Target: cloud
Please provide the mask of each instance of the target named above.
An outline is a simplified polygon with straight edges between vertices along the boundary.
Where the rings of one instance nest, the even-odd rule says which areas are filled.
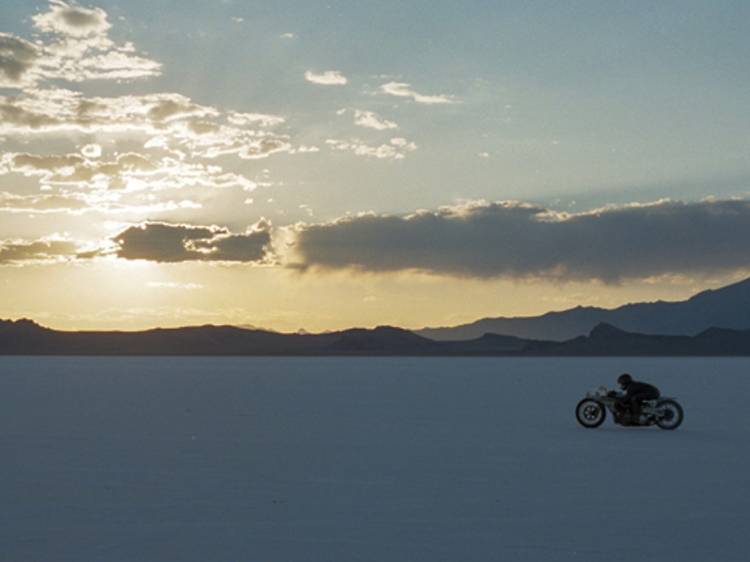
[[[0,175],[10,172],[39,177],[42,188],[49,188],[62,186],[81,189],[127,189],[133,191],[148,188],[152,190],[157,189],[158,182],[165,182],[160,188],[181,186],[189,175],[197,179],[211,174],[204,174],[206,167],[198,166],[197,172],[185,163],[169,158],[165,158],[155,161],[144,155],[136,153],[121,153],[112,161],[91,159],[76,153],[60,155],[41,155],[26,153],[5,153],[0,161]],[[143,185],[146,180],[150,182],[148,186]]]
[[[376,146],[369,145],[358,139],[343,140],[339,139],[327,139],[325,143],[334,150],[351,152],[355,155],[380,159],[388,159],[399,160],[404,159],[407,153],[418,149],[416,144],[400,137],[394,137],[389,142]]]
[[[88,8],[55,0],[51,0],[48,11],[32,16],[32,24],[45,37],[32,43],[20,37],[6,33],[0,33],[0,87],[21,88],[33,86],[43,81],[58,80],[77,82],[88,80],[130,80],[158,76],[161,72],[161,64],[137,53],[132,43],[117,44],[108,37],[111,25],[104,10],[100,8]]]
[[[220,112],[212,107],[196,104],[186,97],[175,93],[162,93],[139,96],[101,97],[84,97],[81,93],[61,88],[44,89],[28,88],[22,93],[9,96],[0,96],[0,135],[22,135],[56,133],[115,133],[138,132],[153,134],[168,129],[171,123],[178,120],[205,118],[219,116]]]
[[[335,70],[331,70],[320,73],[316,73],[309,70],[305,72],[305,79],[310,82],[315,84],[328,86],[341,85],[345,85],[348,83],[348,79],[339,71]]]
[[[112,27],[108,21],[106,12],[100,8],[89,8],[68,4],[59,0],[50,0],[50,11],[32,16],[33,25],[39,30],[46,33],[54,33],[79,37],[105,34]]]
[[[220,112],[213,107],[200,105],[193,102],[188,97],[178,94],[168,93],[141,97],[129,96],[118,98],[100,98],[93,103],[100,103],[100,110],[105,108],[116,107],[120,101],[119,107],[129,117],[134,117],[133,113],[140,113],[146,110],[146,116],[152,123],[167,123],[188,118],[205,118],[218,116]],[[95,113],[91,107],[88,112]]]
[[[261,159],[280,152],[292,152],[293,148],[288,135],[275,132],[270,129],[283,123],[284,119],[275,115],[230,112],[225,113],[213,107],[196,103],[187,97],[176,93],[162,93],[137,96],[103,97],[85,97],[79,93],[62,89],[42,90],[34,89],[19,95],[0,97],[0,135],[23,136],[34,134],[116,134],[146,137],[145,148],[160,147],[164,149],[186,151],[191,157],[212,159],[220,156],[235,155],[241,159]]]
[[[0,212],[42,214],[61,212],[72,214],[95,212],[110,214],[160,213],[176,210],[199,209],[202,204],[193,200],[196,196],[199,201],[213,197],[207,190],[239,189],[248,192],[254,191],[259,184],[242,175],[226,171],[220,166],[188,161],[168,156],[157,157],[153,155],[130,152],[119,153],[113,159],[103,159],[99,156],[86,156],[82,153],[56,154],[4,153],[0,158],[0,175],[15,174],[37,178],[42,194],[14,195],[10,193],[0,193]],[[98,152],[87,145],[87,152]],[[181,190],[188,190],[186,196]]]
[[[18,241],[0,240],[0,266],[15,265],[48,263],[75,260],[83,249],[75,242],[68,240],[56,238],[49,238],[32,241]]]
[[[257,160],[281,152],[294,152],[289,136],[271,130],[284,122],[284,117],[257,113],[223,112],[213,107],[196,103],[187,97],[176,93],[147,94],[142,96],[96,97],[88,98],[77,92],[62,89],[44,90],[34,89],[16,96],[0,96],[0,135],[21,136],[51,134],[113,134],[144,137],[144,148],[161,148],[186,154],[193,158],[215,158],[232,154],[244,160]]]
[[[0,240],[0,266],[7,265],[15,266],[88,260],[96,258],[113,256],[128,260],[143,260],[164,263],[174,263],[192,261],[219,262],[238,262],[256,265],[266,265],[275,262],[271,247],[271,224],[261,219],[242,233],[232,233],[227,228],[216,226],[199,226],[161,222],[147,222],[131,226],[108,240],[97,243],[83,243],[55,236],[34,240]]]
[[[111,239],[116,245],[115,256],[130,260],[145,260],[157,262],[222,261],[262,264],[271,261],[270,244],[271,240],[270,225],[267,221],[261,220],[241,234],[233,234],[226,228],[215,226],[198,226],[157,222],[148,222],[129,227]]]
[[[280,116],[258,113],[251,113],[229,112],[227,119],[232,125],[245,126],[253,124],[263,127],[273,127],[285,123],[285,118]]]
[[[0,175],[17,174],[36,179],[45,196],[13,198],[6,197],[0,206],[0,212],[59,213],[78,214],[93,212],[133,216],[140,212],[147,216],[170,211],[202,208],[202,202],[212,198],[204,189],[240,189],[250,193],[260,185],[243,174],[228,171],[215,160],[225,156],[252,160],[263,159],[280,152],[299,153],[317,150],[311,147],[293,147],[288,135],[275,132],[274,128],[284,123],[284,117],[259,113],[224,112],[211,106],[203,105],[177,93],[163,93],[138,96],[90,97],[65,89],[32,89],[14,96],[0,96],[0,135],[22,141],[62,137],[78,146],[76,152],[58,154],[6,152],[0,155]],[[105,156],[100,143],[80,145],[94,135],[114,142],[108,150],[113,156]],[[119,153],[116,149],[121,141],[128,142],[128,150]],[[193,190],[188,196],[172,193],[184,189]],[[142,149],[132,149],[134,143],[142,143]]]
[[[0,135],[11,136],[23,136],[34,133],[45,133],[60,130],[64,132],[84,131],[81,127],[83,120],[74,115],[78,105],[76,98],[80,99],[81,95],[67,90],[49,90],[43,91],[33,90],[29,92],[14,96],[0,96]]]
[[[355,124],[364,127],[379,130],[395,129],[398,128],[398,124],[394,122],[382,118],[375,112],[363,110],[354,110],[354,120]]]
[[[102,147],[97,144],[89,144],[81,147],[81,154],[88,158],[97,158],[101,157],[102,153]]]
[[[59,79],[71,82],[81,82],[91,80],[108,80],[127,81],[157,76],[161,75],[161,64],[144,57],[133,55],[130,46],[111,47],[109,41],[98,41],[94,43],[82,41],[67,41],[47,49],[51,56],[40,59],[40,76],[46,79]]]
[[[457,102],[453,96],[443,94],[435,95],[427,95],[421,94],[412,89],[410,83],[390,82],[385,84],[381,85],[380,89],[384,93],[392,96],[410,98],[417,103],[432,105],[433,104],[452,104]]]
[[[132,78],[154,76],[160,72],[160,65],[138,54],[133,44],[112,41],[112,19],[100,8],[54,0],[32,18],[35,33],[32,41],[7,33],[0,33],[0,88],[8,87],[15,91],[0,91],[0,139],[22,147],[29,152],[0,152],[0,177],[9,186],[14,175],[34,179],[40,192],[30,194],[27,181],[20,182],[23,188],[7,188],[0,195],[0,211],[3,215],[25,213],[33,215],[58,213],[72,215],[91,213],[117,215],[121,221],[158,220],[164,215],[176,220],[186,220],[187,212],[207,206],[220,210],[259,187],[271,186],[271,182],[257,182],[237,171],[243,160],[260,160],[279,153],[293,154],[318,151],[314,146],[293,146],[289,135],[278,129],[285,126],[285,117],[264,113],[227,110],[201,103],[174,91],[140,95],[92,96],[70,89],[51,86],[46,81],[102,79],[128,80]],[[227,256],[242,239],[217,238],[217,247]],[[211,193],[218,190],[227,190],[222,194]]]
[[[152,216],[158,214],[172,211],[203,208],[201,204],[188,199],[184,199],[176,201],[172,199],[159,200],[152,195],[110,193],[106,194],[96,193],[81,193],[73,191],[64,191],[54,194],[46,193],[42,194],[20,195],[7,192],[0,192],[0,213],[40,215],[41,214],[64,213],[70,215],[78,215],[94,212],[110,215],[133,215],[137,216],[145,214]]]
[[[203,205],[199,202],[213,196],[206,190],[238,189],[248,192],[255,190],[258,184],[242,175],[224,171],[220,166],[182,160],[168,156],[160,157],[132,152],[119,153],[111,160],[87,157],[80,153],[43,155],[27,153],[7,153],[0,157],[0,175],[13,173],[37,178],[43,193],[28,195],[0,194],[0,212],[41,214],[56,213],[81,214],[89,212],[132,215],[142,213],[152,215],[177,210],[200,209]],[[188,190],[186,196],[181,190]]]
[[[166,133],[166,139],[172,138],[180,146],[189,150],[192,157],[212,159],[222,156],[233,155],[241,159],[250,160],[264,159],[274,154],[281,153],[294,153],[294,148],[287,135],[276,134],[258,130],[244,129],[203,121],[194,121],[190,122],[181,122]]]
[[[295,230],[294,256],[287,261],[293,267],[346,268],[375,272],[411,270],[462,277],[492,278],[497,277],[515,278],[538,277],[568,280],[596,279],[609,282],[671,274],[697,274],[732,271],[750,267],[747,241],[750,237],[750,200],[710,200],[688,203],[665,200],[649,204],[635,204],[570,214],[557,212],[534,205],[511,202],[475,202],[402,216],[369,214],[344,218],[328,223],[298,226]]]
[[[100,145],[91,145],[74,154],[61,155],[5,154],[0,158],[0,174],[13,172],[39,177],[41,188],[67,185],[81,188],[120,189],[148,188],[154,190],[200,185],[211,187],[239,186],[249,192],[256,188],[255,182],[239,174],[225,172],[221,166],[200,161],[230,155],[243,159],[263,159],[280,152],[294,153],[308,151],[302,147],[293,147],[288,135],[274,132],[272,128],[284,122],[282,117],[267,114],[230,112],[226,114],[212,107],[198,104],[183,95],[169,93],[109,98],[88,98],[68,90],[33,90],[20,95],[0,98],[0,135],[25,138],[31,135],[90,135],[116,135],[143,142],[144,152],[131,151],[117,155],[114,161],[101,161]],[[167,153],[158,157],[154,152]]]
[[[0,87],[20,87],[32,81],[30,73],[40,55],[40,50],[36,45],[13,35],[5,33],[0,33]]]
[[[7,192],[0,192],[0,212],[13,213],[44,214],[66,212],[74,214],[82,212],[90,206],[82,197],[75,195],[42,194],[24,195],[19,195]]]

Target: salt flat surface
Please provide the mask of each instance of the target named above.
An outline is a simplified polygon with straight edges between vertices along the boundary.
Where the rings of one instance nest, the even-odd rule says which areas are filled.
[[[0,358],[0,560],[13,562],[164,561],[239,562],[468,561],[747,561],[750,542],[750,360],[732,359],[153,358]],[[573,407],[587,388],[613,381],[625,369],[677,396],[686,410],[686,423],[676,432],[615,427],[609,420],[597,431],[577,427]]]

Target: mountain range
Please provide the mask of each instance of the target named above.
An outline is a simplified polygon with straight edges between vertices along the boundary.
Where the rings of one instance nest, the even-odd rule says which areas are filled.
[[[630,304],[616,309],[584,307],[527,318],[491,318],[452,328],[425,329],[417,333],[396,327],[384,326],[372,329],[357,328],[318,334],[299,333],[285,334],[249,327],[211,325],[139,331],[60,331],[44,327],[31,320],[0,320],[0,355],[251,355],[326,356],[330,355],[477,356],[563,356],[750,355],[750,279],[719,289],[700,293],[685,301]]]
[[[522,339],[511,336],[487,334],[472,340],[450,341],[431,340],[403,329],[385,326],[372,329],[355,329],[323,334],[284,334],[226,326],[208,326],[162,329],[133,332],[65,332],[43,327],[30,320],[0,321],[0,355],[195,355],[292,356],[600,356],[717,355],[750,355],[750,330],[709,329],[695,336],[672,336],[639,334],[624,331],[608,324],[599,324],[587,335],[560,342]]]
[[[470,340],[487,333],[503,334],[520,338],[561,341],[587,334],[598,324],[607,323],[627,331],[648,334],[695,335],[712,327],[739,330],[750,329],[750,278],[719,289],[701,292],[685,301],[669,302],[664,301],[629,304],[613,309],[581,306],[567,310],[529,317],[508,317],[486,318],[466,324],[450,327],[425,328],[414,332],[425,337],[436,340]]]
[[[355,329],[319,334],[285,334],[255,329],[212,325],[127,332],[113,331],[61,331],[49,329],[27,319],[13,321],[0,320],[0,355],[287,355],[479,355],[520,352],[528,342],[514,337],[487,335],[471,341],[451,342],[437,342],[399,328],[385,326],[372,329]]]

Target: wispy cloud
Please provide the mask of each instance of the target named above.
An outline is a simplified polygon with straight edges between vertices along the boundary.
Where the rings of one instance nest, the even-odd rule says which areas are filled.
[[[330,139],[326,140],[326,144],[334,150],[350,152],[358,156],[370,157],[378,159],[385,159],[400,160],[405,158],[406,154],[417,149],[417,144],[400,137],[394,137],[388,142],[376,146],[370,145],[358,139],[340,140],[342,139]]]
[[[6,33],[0,34],[0,87],[19,88],[33,86],[42,81],[59,79],[71,82],[80,82],[86,80],[129,80],[157,76],[161,71],[161,64],[137,53],[132,43],[116,44],[108,35],[112,26],[105,11],[100,8],[88,8],[55,0],[51,0],[48,11],[32,16],[33,27],[43,35],[43,39],[33,43],[17,36]]]
[[[345,85],[348,83],[348,79],[338,70],[330,70],[320,73],[309,70],[305,72],[305,79],[309,82],[320,85],[331,86],[336,86]]]
[[[280,125],[285,122],[285,118],[277,115],[273,115],[258,113],[252,113],[230,112],[227,118],[231,124],[240,126],[255,125],[263,127],[272,127]]]
[[[90,143],[75,153],[45,154],[7,152],[0,156],[0,175],[15,174],[38,178],[40,188],[53,195],[76,204],[54,208],[81,213],[80,202],[85,199],[93,209],[108,213],[193,208],[201,207],[183,199],[159,201],[131,201],[126,204],[118,193],[155,192],[197,187],[214,188],[236,187],[250,192],[257,187],[256,182],[239,173],[226,171],[223,166],[215,162],[216,158],[229,156],[245,160],[263,159],[280,152],[310,152],[310,147],[294,147],[288,135],[276,132],[274,128],[284,123],[283,117],[261,113],[224,112],[216,108],[196,103],[189,98],[175,93],[112,97],[85,97],[79,93],[61,89],[47,90],[32,89],[14,96],[0,96],[0,135],[21,140],[56,137],[82,137],[107,135],[142,144],[142,150],[121,151],[113,157],[105,158],[100,144]],[[20,208],[50,211],[51,199],[39,197],[8,201],[0,210],[15,212]]]
[[[38,214],[63,213],[78,214],[84,212],[91,206],[81,194],[38,194],[22,195],[5,192],[0,192],[0,212],[11,213]]]
[[[409,98],[418,103],[430,105],[437,104],[450,104],[457,103],[457,100],[452,96],[444,94],[432,95],[426,95],[418,92],[411,88],[411,84],[400,82],[391,82],[381,85],[380,90],[385,94],[398,97]]]
[[[0,176],[34,178],[40,193],[18,192],[9,188],[0,193],[0,214],[56,214],[79,215],[90,212],[117,216],[122,220],[156,219],[173,212],[184,218],[185,212],[199,210],[207,203],[219,208],[260,186],[238,169],[237,160],[260,160],[281,152],[293,154],[317,151],[314,146],[294,146],[288,133],[278,131],[287,121],[282,116],[259,112],[227,110],[200,103],[175,91],[140,95],[94,96],[46,84],[50,80],[79,81],[109,79],[121,81],[158,75],[161,65],[137,54],[132,43],[115,43],[109,36],[113,25],[104,9],[53,0],[46,9],[31,18],[37,34],[33,42],[7,33],[0,33],[0,87],[11,88],[0,97],[0,138],[28,148],[26,152],[0,152]],[[66,151],[54,153],[50,147],[74,145]],[[219,202],[216,189],[226,193]]]
[[[201,163],[191,163],[172,157],[155,157],[134,152],[119,154],[110,161],[75,153],[56,155],[41,155],[26,153],[5,153],[0,160],[0,175],[14,173],[30,177],[37,177],[42,188],[48,190],[64,188],[75,190],[86,190],[86,194],[94,194],[98,191],[125,191],[130,192],[145,191],[154,192],[198,186],[216,188],[235,186],[248,191],[255,189],[256,183],[241,175],[225,172],[222,168]]]
[[[56,214],[81,215],[87,213],[99,213],[107,215],[136,216],[146,215],[151,216],[181,210],[196,210],[202,208],[202,204],[185,198],[176,200],[172,198],[163,198],[143,193],[123,193],[80,192],[62,190],[58,193],[51,193],[21,195],[0,191],[0,213],[35,215]]]
[[[359,126],[379,130],[398,129],[398,124],[392,121],[383,118],[373,111],[355,109],[354,112],[354,123]]]
[[[87,37],[104,35],[111,27],[106,12],[102,9],[97,7],[89,8],[67,3],[60,0],[51,0],[49,11],[35,15],[32,19],[36,28],[44,33],[54,33],[76,37]]]
[[[0,266],[11,266],[56,263],[77,259],[78,255],[85,250],[84,246],[76,242],[57,236],[53,236],[32,241],[14,240],[0,240]]]

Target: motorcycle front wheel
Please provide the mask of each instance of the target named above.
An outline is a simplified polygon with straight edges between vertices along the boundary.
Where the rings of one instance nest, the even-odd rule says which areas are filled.
[[[658,403],[657,407],[663,411],[663,415],[656,422],[661,429],[668,430],[674,430],[682,424],[684,416],[683,410],[679,403],[673,400],[664,400]]]
[[[598,427],[604,422],[606,415],[606,411],[603,404],[593,399],[587,398],[580,401],[576,407],[576,419],[584,428],[594,428]]]

